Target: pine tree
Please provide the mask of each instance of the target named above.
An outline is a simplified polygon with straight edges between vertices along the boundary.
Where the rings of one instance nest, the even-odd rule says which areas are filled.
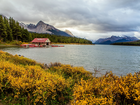
[[[28,31],[28,30],[23,28],[23,29],[22,35],[23,41],[27,42],[32,40],[32,36],[31,35]]]
[[[0,40],[4,39],[2,40],[5,41],[6,41],[7,34],[6,30],[6,26],[5,26],[2,15],[0,15]]]
[[[28,41],[29,43],[32,39],[33,40],[31,32],[30,34],[29,32]]]
[[[28,36],[29,34],[27,30],[23,28],[21,28],[22,32],[22,41],[27,42],[28,40]]]
[[[11,28],[9,27],[11,26],[7,26],[7,38],[9,41],[13,41],[13,37]]]
[[[16,37],[16,23],[14,19],[10,17],[9,20],[9,24],[12,31],[13,38],[15,41]]]
[[[15,33],[14,35],[17,41],[18,40],[22,38],[22,36],[21,27],[20,27],[18,22],[16,22]]]
[[[12,41],[13,39],[12,31],[9,24],[8,19],[7,20],[4,16],[4,21],[6,28],[7,35],[6,40]]]

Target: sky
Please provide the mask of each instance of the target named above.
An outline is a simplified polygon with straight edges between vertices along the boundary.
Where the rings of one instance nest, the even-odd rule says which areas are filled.
[[[23,23],[28,24],[33,23],[31,24],[36,24],[41,20],[48,24],[53,25],[54,27],[64,31],[66,29],[72,32],[74,36],[88,39],[92,40],[96,40],[100,38],[104,38],[109,37],[113,35],[118,36],[136,36],[134,37],[140,38],[140,0],[0,0],[0,14],[2,14],[7,17],[12,17],[16,20]]]

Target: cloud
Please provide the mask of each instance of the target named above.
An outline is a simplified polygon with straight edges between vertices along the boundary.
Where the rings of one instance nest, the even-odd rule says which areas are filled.
[[[117,35],[119,34],[123,35],[123,33],[126,34],[138,32],[140,31],[140,13],[139,15],[140,9],[140,1],[138,0],[0,0],[0,13],[10,17],[10,16],[17,20],[18,21],[26,23],[32,23],[36,24],[39,20],[41,20],[58,28],[62,29],[67,28],[71,29],[73,34],[74,32],[78,37],[81,33],[81,37],[99,37],[113,34]]]

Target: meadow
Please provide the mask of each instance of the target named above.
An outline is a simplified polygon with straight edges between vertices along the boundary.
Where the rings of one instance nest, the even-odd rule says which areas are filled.
[[[110,72],[100,77],[97,77],[88,71],[87,71],[82,67],[75,67],[71,65],[66,65],[59,63],[51,63],[47,65],[42,64],[30,59],[20,56],[16,55],[12,55],[6,52],[0,51],[0,99],[3,104],[10,105],[68,105],[66,104],[73,105],[138,105],[140,102],[140,72],[133,74],[128,74],[124,76],[117,76]]]

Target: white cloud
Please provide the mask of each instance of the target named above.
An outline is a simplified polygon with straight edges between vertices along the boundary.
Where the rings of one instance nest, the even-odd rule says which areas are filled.
[[[70,29],[75,36],[88,38],[89,39],[96,39],[101,37],[105,37],[113,35],[118,35],[120,36],[126,34],[124,35],[134,36],[132,35],[139,37],[138,32],[139,34],[140,20],[140,1],[138,0],[86,0],[0,0],[0,14],[10,17],[10,16],[14,18],[15,20],[26,23],[32,23],[36,24],[39,20],[41,20],[58,28],[62,29],[66,28]]]

